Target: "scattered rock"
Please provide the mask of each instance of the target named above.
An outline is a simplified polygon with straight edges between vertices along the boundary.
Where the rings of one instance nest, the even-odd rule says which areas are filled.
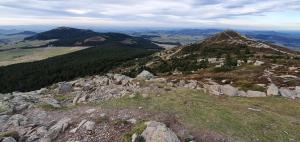
[[[95,126],[95,122],[91,121],[88,121],[83,124],[83,128],[84,128],[89,131],[93,131]]]
[[[90,114],[96,111],[96,109],[90,109],[86,110],[86,113]]]
[[[58,89],[58,90],[60,94],[64,94],[72,91],[72,85],[70,83],[66,82],[63,82],[59,84]]]
[[[154,78],[154,75],[148,71],[145,70],[143,71],[138,75],[137,76],[138,79],[142,79],[149,80]]]
[[[279,91],[278,87],[274,84],[272,84],[268,87],[267,92],[267,96],[274,96],[272,95],[276,96],[279,95]]]
[[[145,123],[147,124],[147,128],[143,131],[141,135],[143,136],[146,142],[180,142],[180,141],[176,135],[171,129],[167,128],[165,124],[158,122],[152,121]]]
[[[264,92],[256,91],[248,90],[247,93],[247,97],[266,97],[266,93]]]
[[[264,64],[264,62],[260,61],[257,60],[254,64],[256,66],[260,66]]]
[[[50,128],[48,132],[45,135],[43,139],[45,141],[51,140],[49,141],[56,139],[59,135],[61,133],[65,131],[68,127],[71,121],[71,118],[63,118]]]
[[[81,121],[77,127],[71,130],[70,129],[70,133],[76,133],[78,129],[80,129],[81,126],[87,122],[88,121],[84,119],[84,120]]]
[[[19,114],[14,114],[16,115],[11,116],[8,121],[8,124],[12,125],[16,127],[19,126],[23,126],[27,124],[28,122],[28,118],[23,115]]]

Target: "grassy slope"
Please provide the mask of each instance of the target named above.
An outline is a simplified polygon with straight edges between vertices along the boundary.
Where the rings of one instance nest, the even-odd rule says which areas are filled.
[[[130,98],[126,98],[103,103],[102,107],[125,108],[136,108],[140,106],[149,111],[159,111],[167,113],[172,113],[179,117],[190,129],[202,129],[204,128],[215,131],[228,137],[240,141],[272,141],[276,142],[291,141],[300,141],[300,137],[299,133],[300,129],[300,100],[290,100],[278,97],[258,98],[221,97],[211,96],[207,95],[201,92],[183,89],[178,89],[176,92],[148,98],[137,97],[132,99]],[[259,109],[262,111],[255,111],[248,109],[251,108]]]
[[[60,47],[58,48],[40,48],[22,49],[17,49],[5,51],[0,52],[0,66],[4,66],[19,63],[28,62],[40,60],[52,57],[69,53],[77,51],[84,49],[87,49],[84,47]]]

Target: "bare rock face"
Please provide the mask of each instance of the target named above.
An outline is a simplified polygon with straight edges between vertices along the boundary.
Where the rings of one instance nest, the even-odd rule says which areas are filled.
[[[221,86],[221,91],[224,95],[231,96],[237,96],[238,94],[238,89],[237,89],[234,87],[230,85],[223,85],[225,86]]]
[[[142,79],[149,80],[154,78],[154,75],[148,71],[145,70],[143,71],[138,75],[137,74],[137,78]]]
[[[152,121],[145,123],[147,124],[147,128],[143,131],[142,135],[144,138],[146,142],[180,142],[180,141],[176,135],[171,129],[167,128],[165,124],[158,122]]]
[[[272,84],[268,87],[267,92],[267,96],[274,96],[272,95],[276,96],[279,95],[279,91],[278,87],[274,84]]]
[[[247,97],[266,97],[266,93],[258,91],[254,91],[248,90],[247,93]]]

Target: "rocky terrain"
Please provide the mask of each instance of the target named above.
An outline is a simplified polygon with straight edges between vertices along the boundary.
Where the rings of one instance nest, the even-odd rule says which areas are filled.
[[[220,142],[243,141],[299,141],[300,137],[297,133],[300,128],[299,104],[300,100],[300,76],[299,72],[300,64],[297,58],[298,53],[283,48],[254,41],[231,31],[227,31],[210,38],[199,44],[179,47],[157,53],[145,58],[136,58],[133,62],[128,62],[116,69],[112,70],[108,73],[99,75],[93,75],[53,84],[41,89],[29,92],[16,92],[0,94],[0,141],[5,142],[49,142],[53,141],[64,142],[91,142],[95,141],[108,142],[184,142],[205,141]],[[265,57],[261,54],[285,56],[276,60]],[[219,47],[221,43],[224,47],[221,51],[217,50],[210,51],[211,48]],[[139,72],[134,77],[125,76],[131,72]],[[98,37],[87,40],[103,40]],[[238,56],[241,52],[245,52],[242,57]],[[129,40],[125,43],[133,43]]]
[[[266,92],[262,92],[249,90],[247,92],[239,90],[229,84],[221,85],[209,80],[202,82],[194,80],[171,80],[167,78],[155,78],[149,71],[144,71],[135,78],[131,78],[124,75],[116,74],[108,74],[104,76],[94,76],[78,79],[68,82],[61,82],[39,90],[25,93],[16,92],[0,95],[1,115],[0,122],[1,138],[3,142],[25,141],[28,142],[39,141],[43,142],[56,141],[66,141],[70,142],[81,141],[124,141],[124,134],[132,134],[131,129],[135,129],[135,127],[142,127],[141,130],[135,132],[128,137],[134,141],[146,140],[148,142],[155,142],[159,141],[174,142],[180,141],[179,137],[184,140],[189,139],[193,142],[193,136],[179,124],[173,124],[175,128],[177,134],[175,133],[163,123],[148,119],[165,120],[167,116],[155,114],[143,111],[143,107],[139,107],[133,110],[128,109],[118,110],[103,109],[100,107],[94,107],[88,104],[96,104],[104,101],[126,97],[133,98],[140,94],[142,97],[146,98],[150,95],[156,94],[158,96],[166,94],[173,91],[177,88],[184,88],[200,90],[212,95],[222,96],[223,95],[230,96],[253,97],[264,97],[276,95],[293,99],[300,98],[300,87],[296,87],[292,90],[288,88],[279,88],[273,84],[269,85]]]

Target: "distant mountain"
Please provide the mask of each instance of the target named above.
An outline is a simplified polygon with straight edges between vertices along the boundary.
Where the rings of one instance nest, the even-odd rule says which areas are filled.
[[[227,55],[228,54],[235,55],[233,56],[238,55],[242,52],[251,52],[257,54],[284,54],[295,53],[295,52],[289,49],[285,48],[275,45],[254,40],[242,35],[242,34],[236,32],[231,30],[227,30],[219,33],[209,37],[202,42],[193,44],[189,46],[184,47],[178,54],[184,55],[185,54],[197,54],[206,57],[223,57]]]
[[[30,31],[24,31],[22,32],[14,33],[10,34],[6,34],[6,36],[10,36],[21,35],[25,35],[32,36],[38,33]]]
[[[55,39],[56,41],[50,43],[47,45],[58,46],[91,46],[112,45],[118,45],[121,47],[132,47],[136,48],[155,49],[163,49],[150,41],[139,37],[133,37],[125,34],[115,33],[101,33],[95,32],[91,30],[78,29],[66,27],[60,27],[55,29],[37,34],[33,36],[24,39],[27,40],[50,40]]]

